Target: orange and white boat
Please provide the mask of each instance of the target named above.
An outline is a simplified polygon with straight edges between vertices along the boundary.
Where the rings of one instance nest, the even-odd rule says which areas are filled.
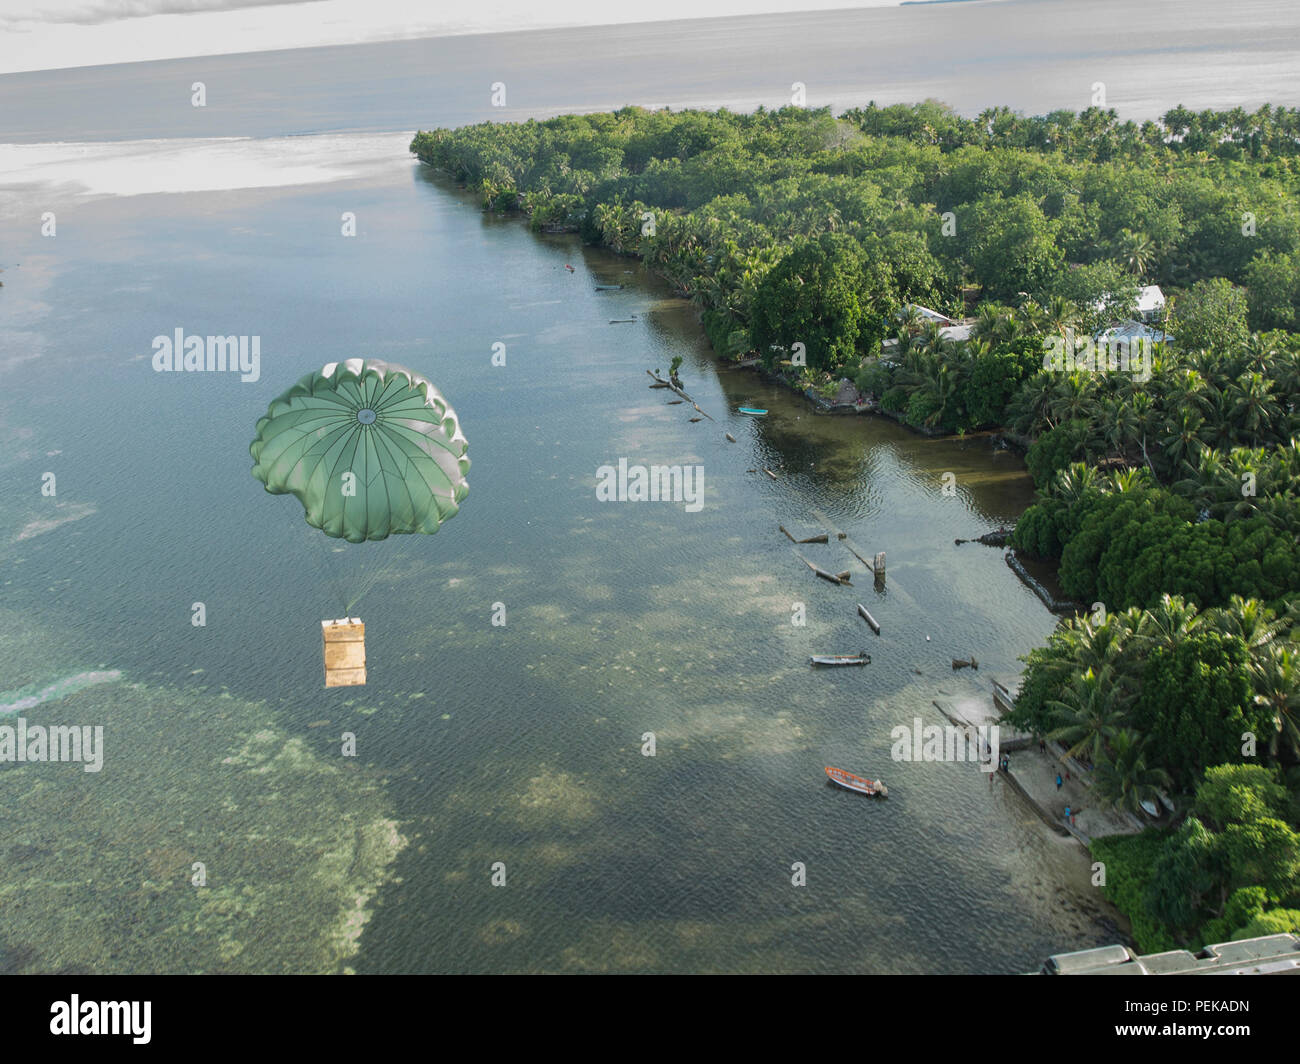
[[[865,779],[844,770],[827,766],[825,771],[831,781],[840,786],[856,792],[874,796],[888,797],[888,790],[883,781]]]

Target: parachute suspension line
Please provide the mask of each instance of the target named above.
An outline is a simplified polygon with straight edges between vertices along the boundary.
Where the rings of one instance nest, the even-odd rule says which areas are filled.
[[[321,582],[328,590],[328,597],[338,603],[342,609],[340,616],[345,617],[350,616],[343,584],[340,581],[337,567],[332,556],[335,541],[321,535],[317,530],[306,526],[310,531],[306,537],[313,544],[308,549],[316,567]],[[296,527],[301,530],[305,523],[301,521],[301,515],[297,515]]]
[[[370,592],[387,573],[391,563],[380,565],[372,563],[364,570],[364,576],[354,585],[355,591],[350,600],[346,600],[345,615],[350,616],[352,610],[359,601]]]

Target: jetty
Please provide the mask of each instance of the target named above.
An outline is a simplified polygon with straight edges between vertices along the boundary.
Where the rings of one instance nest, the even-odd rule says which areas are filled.
[[[979,746],[979,726],[998,725],[1000,754],[1013,754],[1006,770],[996,773],[1022,796],[1045,824],[1059,836],[1072,836],[1086,846],[1093,837],[1115,834],[1134,834],[1148,826],[1132,815],[1108,809],[1089,793],[1092,787],[1091,775],[1085,766],[1066,756],[1064,746],[1044,739],[1041,751],[1038,738],[1029,733],[1013,729],[1002,722],[1002,716],[1012,705],[1020,678],[994,678],[991,683],[991,696],[980,695],[933,700],[933,705],[953,724],[966,730],[970,741]],[[1064,811],[1068,805],[1074,815],[1074,823],[1066,819]],[[1058,790],[1054,781],[1060,772],[1063,786]],[[982,747],[980,756],[988,757],[990,751]]]
[[[1078,611],[1078,605],[1070,601],[1056,599],[1045,586],[1031,575],[1017,557],[1014,550],[1009,550],[1004,555],[1004,559],[1008,565],[1020,578],[1040,599],[1049,610],[1055,613],[1073,613]]]

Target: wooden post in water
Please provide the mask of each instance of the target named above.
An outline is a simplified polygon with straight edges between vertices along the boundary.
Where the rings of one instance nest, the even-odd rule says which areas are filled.
[[[873,566],[873,570],[876,584],[878,588],[884,586],[886,570],[886,553],[882,551],[875,554]]]

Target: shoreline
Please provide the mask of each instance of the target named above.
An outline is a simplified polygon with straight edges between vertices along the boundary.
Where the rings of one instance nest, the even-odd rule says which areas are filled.
[[[1059,837],[1074,837],[1090,854],[1092,838],[1138,833],[1148,827],[1129,814],[1103,808],[1090,799],[1090,773],[1073,758],[1066,757],[1064,748],[1057,742],[1044,740],[1041,749],[1037,739],[1028,733],[1011,731],[999,743],[1000,752],[1015,754],[1006,767],[997,772],[1027,803],[1045,824]],[[992,725],[1001,726],[1002,716],[993,695],[978,695],[960,699],[936,698],[931,703],[951,724],[966,731],[973,742],[976,727]],[[1060,787],[1054,786],[1058,772],[1063,779]],[[1065,817],[1066,807],[1074,814],[1071,821]]]
[[[1085,800],[1091,784],[1085,781],[1085,770],[1072,759],[1066,759],[1059,744],[1049,742],[1041,752],[1033,735],[1014,731],[1000,741],[1001,751],[1016,753],[1015,764],[998,772],[1055,835],[1061,838],[1073,837],[1090,857],[1090,839],[1104,835],[1136,833],[1144,828],[1133,817],[1101,809]],[[791,381],[779,368],[767,366],[751,351],[736,359],[720,355],[709,339],[700,312],[694,315],[695,324],[707,343],[716,369],[754,370],[762,380],[778,385],[808,401],[814,413],[830,415],[871,415],[887,418],[915,435],[932,439],[960,439],[982,437],[1002,442],[1022,454],[1029,443],[1005,426],[968,433],[956,433],[908,424],[899,413],[884,409],[877,398],[860,392],[850,378],[842,377],[836,401]],[[1002,716],[995,697],[991,694],[960,699],[934,698],[931,703],[950,723],[966,731],[973,743],[978,725],[1001,725]],[[657,281],[664,283],[679,299],[690,297],[637,254],[583,241],[576,226],[529,226],[536,234],[551,236],[578,236],[581,245],[633,260]],[[1074,613],[1082,608],[1076,603],[1058,599],[1026,569],[1011,548],[1003,554],[1008,566],[1053,614]],[[526,221],[532,215],[524,209],[504,210],[482,207],[484,213]],[[430,167],[453,182],[458,191],[475,194],[443,169]],[[1066,778],[1054,796],[1052,792],[1058,768]],[[839,400],[851,388],[854,401]],[[1064,816],[1067,805],[1073,814],[1073,823]],[[1023,672],[1015,677],[1013,690],[1018,688]]]

